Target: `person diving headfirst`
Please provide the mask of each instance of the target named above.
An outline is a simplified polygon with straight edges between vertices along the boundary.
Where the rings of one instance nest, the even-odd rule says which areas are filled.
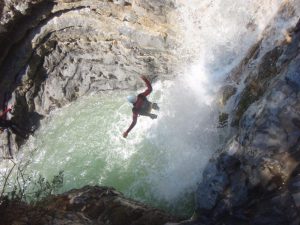
[[[153,103],[149,101],[148,101],[147,97],[152,91],[152,87],[150,82],[145,76],[141,76],[141,78],[145,83],[147,87],[145,91],[141,93],[136,96],[133,95],[127,96],[127,100],[131,103],[133,104],[132,112],[133,114],[132,122],[128,129],[123,133],[123,137],[125,138],[129,135],[128,134],[136,124],[137,123],[137,119],[139,115],[143,116],[147,116],[151,118],[152,119],[156,119],[157,115],[156,114],[152,114],[151,111],[152,109],[157,110],[159,110],[157,103]]]

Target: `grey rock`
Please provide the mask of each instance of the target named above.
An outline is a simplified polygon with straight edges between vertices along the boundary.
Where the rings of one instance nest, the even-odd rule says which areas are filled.
[[[237,131],[234,138],[230,139],[224,148],[218,151],[207,167],[206,171],[210,171],[209,176],[203,175],[203,181],[199,184],[196,197],[197,205],[197,214],[199,218],[207,218],[215,224],[239,224],[238,221],[243,221],[247,224],[295,224],[300,221],[299,212],[299,202],[298,175],[300,159],[299,154],[299,142],[300,138],[299,125],[300,113],[299,89],[299,59],[300,51],[291,50],[292,46],[299,45],[300,41],[298,34],[294,33],[292,43],[279,46],[268,52],[253,64],[249,69],[246,65],[240,73],[248,74],[245,80],[245,89],[235,95],[237,105],[243,108],[237,120],[236,113],[230,114],[232,120],[236,120]],[[253,62],[250,56],[247,63]],[[289,60],[281,62],[282,57]],[[241,109],[237,106],[236,110]]]
[[[5,215],[1,214],[2,221],[5,221],[10,224],[26,224],[29,220],[31,225],[40,224],[96,224],[119,225],[129,224],[162,225],[169,221],[170,222],[178,222],[179,219],[162,211],[144,205],[138,202],[125,198],[122,193],[116,191],[112,188],[107,187],[87,186],[80,189],[75,189],[60,195],[55,196],[51,196],[39,203],[34,207],[21,202],[17,203],[9,204],[6,206],[0,206],[1,212],[6,212]]]
[[[218,170],[214,164],[210,163],[204,172],[203,177],[204,175],[203,180],[204,180],[198,187],[196,198],[196,207],[199,209],[211,210],[216,204],[219,198],[223,193],[223,191],[228,184],[228,178],[226,174]]]
[[[34,126],[30,121],[35,121],[29,117],[33,112],[43,116],[47,115],[51,110],[64,105],[84,95],[95,92],[118,89],[135,89],[141,85],[140,74],[149,75],[150,79],[158,75],[163,79],[169,77],[177,61],[177,57],[171,53],[170,43],[176,39],[175,34],[166,24],[165,13],[173,9],[169,3],[164,6],[163,1],[156,2],[134,1],[99,1],[95,0],[89,1],[67,1],[59,0],[52,2],[42,0],[30,1],[5,1],[2,5],[4,8],[0,18],[1,27],[0,34],[0,103],[7,101],[3,98],[7,93],[14,97],[14,103],[19,105],[13,120],[28,129]],[[137,12],[143,10],[143,15]],[[20,29],[12,29],[16,26]]]

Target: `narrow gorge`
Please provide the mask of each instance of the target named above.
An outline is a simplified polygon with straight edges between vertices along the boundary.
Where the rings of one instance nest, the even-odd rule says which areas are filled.
[[[206,225],[211,224],[296,225],[300,223],[300,147],[300,0],[249,0],[245,1],[221,0],[1,0],[0,5],[0,96],[1,111],[13,107],[1,120],[10,121],[13,125],[1,127],[0,138],[1,173],[0,224],[61,224],[154,225],[159,224]],[[154,87],[150,99],[161,105],[157,120],[140,117],[136,126],[126,140],[121,136],[131,122],[131,107],[126,101],[126,96],[145,90],[140,75],[146,75]],[[35,191],[37,202],[30,204],[35,185],[39,185],[46,192],[52,185],[44,181],[51,180],[62,182],[44,198],[38,199]],[[11,198],[20,189],[25,201]]]

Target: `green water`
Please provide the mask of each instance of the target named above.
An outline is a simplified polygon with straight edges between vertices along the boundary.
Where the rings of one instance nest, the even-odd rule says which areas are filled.
[[[132,116],[131,107],[126,101],[127,92],[107,92],[84,97],[73,103],[51,113],[49,117],[43,120],[41,127],[28,142],[22,151],[26,153],[22,157],[31,157],[32,161],[28,169],[49,179],[58,174],[60,170],[64,170],[64,184],[60,192],[88,185],[95,185],[112,186],[129,197],[168,211],[177,215],[190,216],[193,211],[193,195],[202,173],[204,167],[211,154],[211,147],[215,141],[215,130],[209,128],[199,129],[210,124],[205,116],[210,114],[203,109],[199,111],[191,110],[190,105],[192,101],[200,101],[191,94],[189,102],[178,98],[170,98],[176,94],[172,86],[169,88],[171,95],[157,91],[149,98],[159,103],[161,110],[156,114],[160,115],[156,121],[146,117],[139,117],[137,125],[125,140],[121,135],[130,125]],[[159,83],[154,89],[162,90]],[[29,152],[34,152],[32,157]],[[185,94],[189,95],[188,89]],[[197,118],[198,122],[192,119]]]
[[[122,134],[131,123],[131,106],[123,100],[127,93],[106,93],[105,98],[102,94],[85,97],[80,100],[52,113],[50,117],[43,121],[41,127],[25,146],[25,151],[29,152],[34,148],[33,160],[28,169],[49,179],[60,171],[64,170],[64,184],[61,192],[87,185],[96,185],[112,186],[127,196],[182,215],[189,215],[192,210],[192,195],[190,191],[185,192],[171,200],[161,197],[158,189],[154,186],[158,182],[155,177],[159,171],[165,170],[165,149],[159,147],[153,142],[153,138],[149,138],[148,131],[157,122],[145,117],[139,119],[138,124],[132,131],[127,139],[122,138]]]

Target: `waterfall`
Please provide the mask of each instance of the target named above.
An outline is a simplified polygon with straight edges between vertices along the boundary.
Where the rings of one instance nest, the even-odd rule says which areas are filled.
[[[94,185],[106,185],[113,186],[128,196],[177,213],[188,213],[192,211],[193,193],[198,183],[201,179],[203,169],[213,153],[222,143],[219,137],[221,132],[217,127],[218,110],[215,102],[215,96],[227,73],[239,63],[252,45],[258,41],[266,27],[275,15],[282,1],[276,0],[177,0],[177,8],[181,45],[174,50],[174,54],[181,55],[182,61],[176,78],[171,81],[159,81],[154,84],[154,91],[149,99],[159,104],[161,109],[156,120],[140,117],[136,126],[129,135],[128,139],[123,139],[122,134],[131,123],[131,106],[125,102],[127,91],[120,91],[100,93],[84,97],[69,105],[52,112],[49,117],[44,120],[41,127],[34,136],[29,139],[18,159],[28,157],[30,150],[35,149],[29,169],[41,173],[47,178],[57,174],[59,170],[64,170],[65,180],[63,191],[89,184]]]

